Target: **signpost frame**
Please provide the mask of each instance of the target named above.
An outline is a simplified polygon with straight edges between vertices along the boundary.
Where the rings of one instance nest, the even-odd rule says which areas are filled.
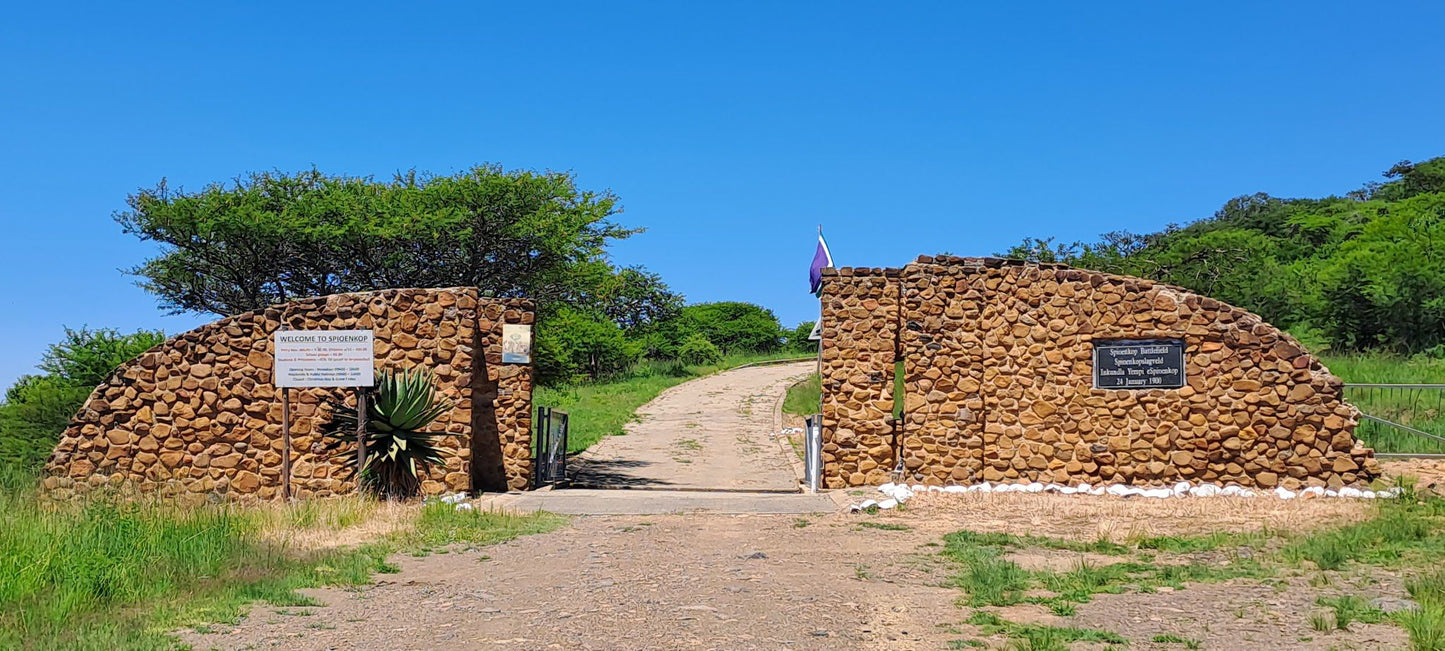
[[[362,491],[362,473],[366,463],[366,436],[368,408],[367,384],[374,385],[374,334],[372,330],[292,330],[284,320],[273,337],[272,383],[281,391],[282,422],[281,495],[288,502],[292,497],[292,452],[290,388],[351,387],[354,391],[357,414],[356,438],[357,448],[356,489]]]

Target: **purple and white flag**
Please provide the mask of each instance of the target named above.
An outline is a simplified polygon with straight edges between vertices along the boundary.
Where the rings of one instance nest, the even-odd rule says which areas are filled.
[[[811,264],[809,273],[810,279],[810,292],[817,296],[821,296],[822,276],[822,269],[834,266],[831,255],[820,229],[816,252]]]

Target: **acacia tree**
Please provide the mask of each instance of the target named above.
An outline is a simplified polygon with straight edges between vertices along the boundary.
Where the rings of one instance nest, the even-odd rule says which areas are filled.
[[[214,184],[192,193],[171,189],[164,181],[127,198],[129,209],[115,215],[125,232],[162,244],[162,253],[131,270],[168,311],[229,315],[300,297],[395,287],[475,286],[492,296],[521,296],[585,306],[605,304],[617,285],[612,275],[644,283],[651,293],[636,300],[676,301],[661,283],[640,269],[618,270],[606,262],[606,245],[637,233],[609,220],[621,210],[613,193],[579,190],[571,173],[507,171],[498,166],[479,166],[455,175],[441,176],[409,172],[385,181],[323,174],[315,169],[294,174],[266,172],[249,174],[229,184]]]

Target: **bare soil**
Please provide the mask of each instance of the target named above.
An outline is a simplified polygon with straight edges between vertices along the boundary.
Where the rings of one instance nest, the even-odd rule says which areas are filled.
[[[476,550],[398,559],[402,571],[361,590],[324,589],[306,592],[327,605],[315,608],[259,607],[236,627],[182,635],[195,648],[398,649],[424,648],[739,649],[941,649],[953,640],[975,638],[1002,647],[1003,636],[983,637],[964,621],[971,611],[956,604],[962,592],[947,585],[956,568],[939,555],[942,535],[962,529],[1095,539],[1087,518],[1108,517],[1118,532],[1147,531],[1152,535],[1189,535],[1212,530],[1305,529],[1361,518],[1367,505],[1357,500],[1147,500],[1106,497],[1008,494],[919,496],[905,511],[871,515],[840,512],[816,517],[705,514],[581,517],[562,530]],[[1172,648],[1149,642],[1154,635],[1175,634],[1204,642],[1204,648],[1238,648],[1245,643],[1263,648],[1396,648],[1404,643],[1404,632],[1387,625],[1352,625],[1351,630],[1322,634],[1308,628],[1316,597],[1347,592],[1365,597],[1404,595],[1398,578],[1386,575],[1339,578],[1335,585],[1314,588],[1295,578],[1283,589],[1259,581],[1191,585],[1182,591],[1098,596],[1069,618],[1032,605],[993,610],[1014,621],[1111,630],[1131,640],[1131,648]],[[1066,569],[1079,554],[1025,549],[1018,557],[1039,568]],[[1108,557],[1088,555],[1096,565],[1111,561]]]
[[[327,589],[306,592],[327,605],[319,608],[259,607],[238,626],[208,634],[186,633],[182,639],[197,648],[384,649],[422,648],[741,649],[939,649],[954,637],[937,624],[961,620],[962,612],[953,605],[957,591],[935,586],[946,577],[919,542],[937,540],[934,536],[856,527],[855,517],[837,515],[813,520],[788,516],[673,515],[577,518],[570,528],[478,550],[399,559],[402,571],[362,590]]]
[[[1079,605],[1075,616],[1066,618],[1071,626],[1109,630],[1130,640],[1130,649],[1180,649],[1179,643],[1152,643],[1154,636],[1173,635],[1200,642],[1203,649],[1402,649],[1408,644],[1408,634],[1395,625],[1352,623],[1347,630],[1315,631],[1310,624],[1310,615],[1329,611],[1315,603],[1318,598],[1348,593],[1365,597],[1406,595],[1397,578],[1379,585],[1363,581],[1346,592],[1333,588],[1315,588],[1297,578],[1274,584],[1240,580],[1211,584],[1191,584],[1185,590],[1098,595],[1089,603]]]
[[[1382,471],[1388,476],[1412,476],[1416,481],[1416,489],[1431,492],[1435,494],[1445,496],[1445,459],[1405,459],[1401,460],[1390,460],[1381,462]]]

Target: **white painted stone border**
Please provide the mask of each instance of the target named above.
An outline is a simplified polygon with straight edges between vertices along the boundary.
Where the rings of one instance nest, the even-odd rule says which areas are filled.
[[[931,492],[958,494],[977,493],[1056,493],[1066,495],[1109,495],[1119,497],[1139,497],[1161,499],[1199,497],[1242,497],[1246,498],[1274,496],[1279,499],[1292,499],[1308,495],[1333,498],[1386,499],[1398,497],[1402,490],[1397,487],[1379,491],[1345,487],[1338,490],[1312,486],[1295,492],[1280,487],[1271,491],[1251,489],[1235,485],[1197,484],[1180,482],[1170,487],[1142,488],[1119,484],[1093,486],[1087,483],[1074,486],[1068,486],[1051,483],[1007,484],[984,483],[971,485],[927,486],[886,483],[877,488],[887,498],[882,500],[870,499],[849,508],[854,512],[876,507],[880,509],[893,509],[918,493]]]

